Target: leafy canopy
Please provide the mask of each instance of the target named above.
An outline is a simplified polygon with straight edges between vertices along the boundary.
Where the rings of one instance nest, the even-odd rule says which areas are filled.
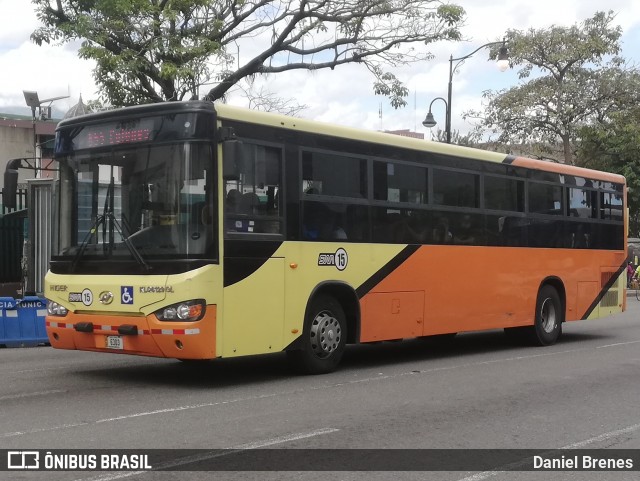
[[[506,33],[511,66],[519,66],[518,76],[522,81],[519,85],[498,92],[488,91],[483,95],[488,102],[484,112],[470,112],[465,115],[482,119],[480,129],[498,134],[498,141],[508,144],[532,144],[543,145],[551,156],[567,163],[573,163],[578,133],[583,126],[600,121],[612,113],[623,109],[632,102],[637,101],[640,92],[637,88],[637,73],[625,65],[619,56],[621,28],[613,25],[614,13],[597,12],[593,17],[571,27],[553,26],[545,29],[511,30]]]
[[[374,93],[389,97],[394,108],[405,105],[406,88],[394,74],[384,69],[409,63],[429,60],[432,56],[422,45],[442,40],[460,40],[458,25],[464,20],[464,9],[435,0],[116,0],[33,0],[41,26],[31,36],[36,43],[81,41],[79,56],[96,61],[95,80],[101,88],[102,100],[117,106],[199,97],[204,84],[213,85],[203,97],[213,100],[223,97],[233,85],[244,79],[296,69],[317,70],[353,63],[363,64],[374,76]],[[248,60],[239,62],[239,45],[250,54]]]
[[[629,223],[630,237],[640,237],[640,107],[632,105],[626,110],[614,113],[603,122],[584,127],[580,130],[580,141],[578,147],[578,153],[583,166],[595,169],[608,171],[624,175],[627,181],[628,190],[627,199],[630,215]]]

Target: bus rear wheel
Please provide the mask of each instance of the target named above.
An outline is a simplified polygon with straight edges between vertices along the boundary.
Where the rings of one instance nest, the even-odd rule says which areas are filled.
[[[288,351],[288,355],[295,369],[308,374],[319,374],[331,372],[338,366],[344,352],[347,336],[346,325],[346,316],[340,303],[333,297],[326,295],[318,295],[312,301],[308,309],[300,349]]]
[[[559,295],[556,289],[549,285],[544,285],[539,291],[537,299],[534,325],[527,329],[528,340],[535,345],[544,346],[555,344],[561,335],[563,318],[562,303]]]

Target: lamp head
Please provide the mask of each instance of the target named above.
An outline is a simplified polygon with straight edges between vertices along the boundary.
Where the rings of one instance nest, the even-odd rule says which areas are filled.
[[[425,119],[422,123],[423,126],[427,128],[431,128],[435,126],[437,123],[431,111],[429,111]]]
[[[33,108],[38,107],[39,107],[41,102],[39,100],[37,92],[33,91],[23,91],[24,96],[26,103],[26,105]]]
[[[506,45],[506,41],[503,41],[503,45],[500,47],[498,56],[497,65],[500,71],[503,72],[507,70],[509,66],[509,60],[508,51]]]

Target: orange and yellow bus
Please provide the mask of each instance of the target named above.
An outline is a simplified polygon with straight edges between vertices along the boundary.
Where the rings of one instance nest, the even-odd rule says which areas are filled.
[[[48,301],[47,331],[52,347],[183,359],[209,359],[287,351],[297,367],[313,373],[329,372],[337,367],[346,345],[501,328],[541,346],[557,342],[564,322],[602,317],[625,309],[626,179],[613,174],[501,154],[197,101],[155,104],[103,112],[62,121],[57,128],[55,154],[60,170],[56,198],[55,247],[45,286]]]

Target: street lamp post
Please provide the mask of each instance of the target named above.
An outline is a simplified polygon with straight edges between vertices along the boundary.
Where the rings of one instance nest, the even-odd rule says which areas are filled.
[[[48,99],[40,100],[36,91],[23,91],[26,103],[28,107],[31,107],[33,128],[33,147],[35,178],[40,177],[38,175],[42,168],[41,163],[41,159],[37,154],[37,137],[36,122],[38,119],[42,120],[51,119],[51,105],[43,108],[42,105],[47,102],[52,103],[50,102],[70,97],[68,96],[61,96]],[[36,109],[38,109],[38,114],[36,117]]]
[[[497,65],[500,71],[504,72],[509,67],[508,52],[505,39],[504,41],[491,42],[484,44],[465,56],[454,58],[452,54],[449,59],[450,67],[449,71],[448,90],[447,101],[445,101],[446,107],[445,130],[447,143],[451,143],[451,124],[452,102],[452,82],[454,73],[463,61],[471,57],[480,50],[484,48],[496,45],[501,45],[498,56]],[[428,126],[429,114],[431,114],[431,106],[427,117],[423,123],[423,125]],[[432,127],[436,125],[433,115],[431,115]],[[457,62],[455,67],[453,62]]]

